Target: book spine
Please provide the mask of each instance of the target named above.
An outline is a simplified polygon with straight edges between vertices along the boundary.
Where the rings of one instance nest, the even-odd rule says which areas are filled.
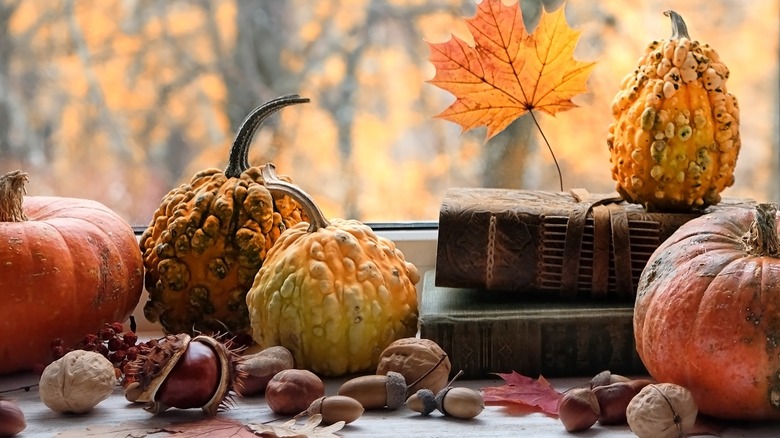
[[[493,377],[490,373],[515,371],[529,376],[542,375],[546,377],[570,376],[592,376],[604,370],[620,374],[642,374],[647,373],[636,351],[633,335],[632,310],[627,310],[596,317],[568,318],[537,320],[459,320],[443,318],[421,321],[421,337],[434,341],[449,355],[453,372],[464,371],[464,378],[478,378]]]

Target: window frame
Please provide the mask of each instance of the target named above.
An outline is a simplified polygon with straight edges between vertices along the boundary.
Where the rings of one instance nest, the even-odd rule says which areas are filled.
[[[403,253],[406,260],[417,267],[421,278],[417,285],[418,297],[421,292],[423,274],[435,268],[438,233],[438,223],[431,221],[413,221],[411,222],[397,222],[365,223],[374,230],[377,235],[387,238],[393,241],[398,249]],[[162,332],[160,324],[148,321],[144,316],[143,308],[148,300],[148,294],[144,286],[140,300],[132,313],[139,332]],[[146,227],[134,226],[133,228],[138,240]]]

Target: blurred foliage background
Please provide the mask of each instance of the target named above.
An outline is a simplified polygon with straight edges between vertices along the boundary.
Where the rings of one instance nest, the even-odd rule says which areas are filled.
[[[283,109],[256,137],[249,160],[257,166],[270,161],[316,198],[328,217],[351,217],[371,222],[437,220],[441,200],[447,188],[479,186],[558,191],[558,179],[552,159],[528,115],[516,121],[507,130],[486,144],[484,129],[462,134],[455,124],[433,118],[455,98],[425,82],[434,75],[426,42],[444,42],[452,33],[469,38],[462,18],[474,15],[474,0],[0,0],[0,173],[20,168],[30,173],[29,195],[51,194],[96,199],[121,213],[134,225],[146,226],[164,193],[185,182],[199,169],[225,167],[232,136],[246,114],[259,104],[281,94],[297,93],[312,99],[312,103]],[[605,134],[611,120],[610,103],[620,84],[650,41],[672,34],[664,10],[673,8],[685,17],[692,37],[715,47],[732,71],[727,88],[740,99],[743,144],[736,172],[736,184],[723,195],[778,201],[780,123],[778,75],[780,13],[778,0],[688,0],[569,0],[565,5],[569,25],[582,32],[576,58],[598,63],[589,81],[589,92],[575,99],[581,107],[552,118],[541,116],[542,126],[557,155],[567,188],[583,187],[595,193],[612,191]],[[533,30],[541,8],[560,8],[562,1],[521,0],[526,25]]]

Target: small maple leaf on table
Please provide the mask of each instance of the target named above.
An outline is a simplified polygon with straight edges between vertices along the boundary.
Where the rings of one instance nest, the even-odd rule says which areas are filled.
[[[538,410],[549,415],[558,415],[558,403],[563,394],[557,390],[541,375],[537,380],[513,371],[509,373],[495,373],[505,381],[505,385],[482,388],[483,399],[487,405],[521,405]]]
[[[586,81],[596,63],[575,61],[573,54],[580,33],[569,27],[565,19],[563,6],[552,12],[543,11],[537,28],[530,34],[526,31],[518,1],[511,5],[505,5],[502,0],[481,0],[474,17],[465,21],[474,41],[473,47],[454,35],[445,43],[428,43],[431,52],[429,60],[435,65],[436,72],[430,83],[452,93],[458,99],[436,117],[457,123],[466,131],[479,126],[487,126],[487,140],[504,130],[512,121],[529,112],[544,136],[532,110],[538,110],[551,115],[576,107],[573,97],[586,91]]]

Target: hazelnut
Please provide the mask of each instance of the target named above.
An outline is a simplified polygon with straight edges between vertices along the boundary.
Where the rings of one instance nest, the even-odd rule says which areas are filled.
[[[590,388],[594,389],[595,387],[608,385],[613,383],[626,381],[631,379],[627,377],[617,374],[611,373],[608,369],[597,374],[591,379],[590,384]]]
[[[40,398],[45,405],[56,412],[64,412],[80,414],[88,412],[99,403],[110,396],[117,384],[117,380],[114,366],[106,357],[94,351],[74,350],[48,365],[44,370],[40,378],[39,387]]]
[[[592,391],[598,400],[600,411],[598,422],[604,425],[614,425],[626,423],[626,409],[629,403],[643,387],[654,382],[644,379],[637,379],[633,380],[618,381],[614,383],[594,387]]]
[[[679,385],[668,383],[660,383],[646,385],[631,401],[628,406],[626,412],[628,424],[633,432],[640,438],[683,438],[693,429],[698,411],[697,406],[692,395],[689,390]]]
[[[595,395],[591,389],[587,388],[574,388],[565,393],[559,401],[558,406],[558,415],[567,432],[576,432],[585,430],[593,426],[599,418],[600,408]]]
[[[451,369],[451,363],[448,356],[437,343],[431,340],[422,338],[401,338],[388,345],[380,355],[379,362],[377,367],[376,374],[383,375],[390,371],[398,372],[404,376],[409,392],[414,393],[421,389],[425,388],[437,393],[446,387]]]
[[[8,437],[15,436],[26,428],[26,421],[23,413],[17,404],[8,400],[0,400],[0,437]]]
[[[311,371],[299,369],[287,369],[276,373],[268,383],[265,390],[266,401],[273,412],[283,415],[294,415],[305,411],[317,399],[324,396],[325,390],[322,380]]]
[[[242,360],[238,365],[238,369],[244,374],[240,386],[237,390],[242,396],[248,396],[264,393],[267,384],[276,373],[286,369],[292,369],[294,366],[294,359],[292,353],[286,348],[282,346],[272,346],[251,354],[246,354],[242,356]]]

